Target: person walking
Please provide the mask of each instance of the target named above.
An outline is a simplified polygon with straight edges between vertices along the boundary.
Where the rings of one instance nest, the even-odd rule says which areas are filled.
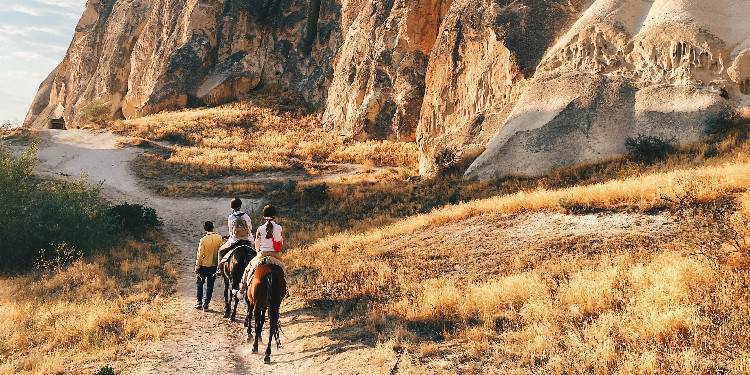
[[[251,239],[251,233],[252,225],[250,217],[241,210],[242,202],[239,198],[235,198],[230,202],[230,206],[233,211],[233,213],[228,216],[228,226],[230,235],[224,244],[218,249],[218,255],[219,263],[221,263],[228,254],[231,249],[242,244],[252,246]],[[220,266],[215,274],[218,276],[222,276],[222,271]]]
[[[206,234],[200,241],[198,248],[195,268],[196,280],[197,300],[196,309],[200,309],[207,310],[211,300],[216,275],[218,250],[223,241],[221,236],[213,232],[214,228],[214,224],[210,221],[205,221],[203,228]],[[203,285],[206,284],[205,301],[203,297]]]

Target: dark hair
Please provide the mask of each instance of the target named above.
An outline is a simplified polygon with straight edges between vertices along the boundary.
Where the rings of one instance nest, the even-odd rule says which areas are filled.
[[[212,221],[206,221],[204,224],[203,228],[207,231],[213,231],[214,227],[214,225]]]
[[[275,218],[276,214],[277,214],[276,210],[274,206],[269,204],[264,207],[263,212],[263,216],[266,217]],[[266,224],[266,239],[268,239],[272,238],[273,234],[273,225],[271,221],[272,220],[268,220]]]
[[[242,202],[240,198],[233,198],[230,203],[230,207],[235,210],[239,210],[241,208],[242,204]]]

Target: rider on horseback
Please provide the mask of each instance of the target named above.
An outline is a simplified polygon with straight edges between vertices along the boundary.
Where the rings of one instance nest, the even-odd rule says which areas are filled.
[[[244,294],[247,289],[247,285],[255,270],[262,262],[266,262],[278,265],[286,272],[286,268],[284,264],[281,260],[281,253],[283,241],[283,228],[278,224],[276,224],[274,220],[277,213],[275,207],[271,205],[266,205],[263,210],[263,215],[266,223],[257,229],[255,241],[255,247],[257,254],[245,270],[240,286],[240,291]]]
[[[233,213],[229,215],[228,224],[230,235],[226,242],[219,248],[218,255],[220,262],[217,271],[217,276],[222,276],[221,264],[227,261],[231,254],[231,250],[238,246],[243,245],[252,246],[250,234],[252,226],[250,217],[241,210],[242,202],[239,198],[234,198],[230,203]]]

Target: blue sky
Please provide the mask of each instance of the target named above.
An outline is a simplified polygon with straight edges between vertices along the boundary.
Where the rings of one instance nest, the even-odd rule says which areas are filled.
[[[0,124],[10,121],[22,123],[29,107],[41,83],[46,77],[61,61],[73,37],[75,27],[85,8],[86,0],[0,0]]]

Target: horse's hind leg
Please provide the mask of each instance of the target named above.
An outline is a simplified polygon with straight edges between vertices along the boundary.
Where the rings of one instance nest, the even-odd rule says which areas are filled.
[[[247,315],[245,318],[245,327],[247,327],[247,343],[248,341],[249,343],[252,338],[253,333],[251,328],[253,325],[253,320],[250,309],[250,306],[248,306],[247,310]],[[249,301],[248,304],[250,303]]]
[[[278,328],[278,320],[279,318],[278,313],[273,313],[275,312],[270,310],[273,308],[269,306],[269,338],[266,351],[265,352],[264,363],[270,363],[271,345],[273,340],[276,335]]]
[[[261,337],[261,334],[265,318],[263,313],[265,309],[262,309],[256,304],[254,308],[254,313],[253,311],[255,322],[255,335],[253,347],[252,352],[257,354],[258,350],[258,344]]]

